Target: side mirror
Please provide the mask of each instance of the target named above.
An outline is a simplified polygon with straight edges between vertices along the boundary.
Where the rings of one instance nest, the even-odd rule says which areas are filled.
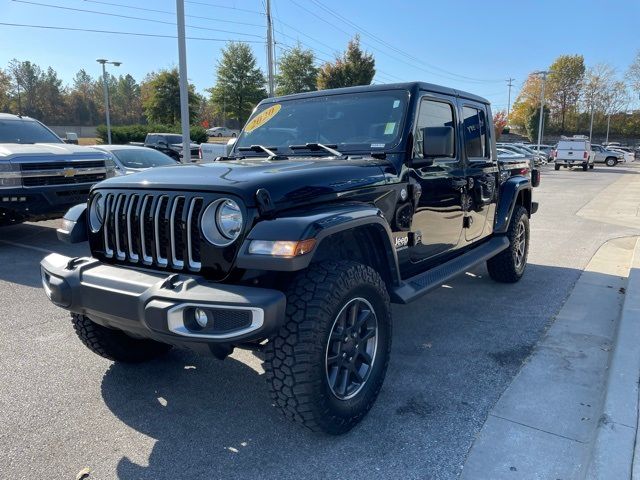
[[[445,126],[443,127],[426,127],[421,129],[423,139],[422,140],[422,154],[425,159],[431,159],[441,157],[454,157],[454,131],[452,127]]]
[[[234,146],[237,141],[237,137],[233,137],[229,139],[226,146],[226,156],[229,156]]]

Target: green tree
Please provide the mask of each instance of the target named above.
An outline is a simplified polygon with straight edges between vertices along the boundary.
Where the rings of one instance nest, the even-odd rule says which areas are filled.
[[[372,54],[363,51],[360,46],[360,39],[358,34],[354,38],[349,41],[346,51],[332,63],[327,63],[321,67],[318,76],[317,83],[318,89],[323,89],[344,87],[362,85],[369,85],[375,76],[375,60]]]
[[[11,112],[12,110],[11,81],[11,77],[7,72],[0,68],[0,112]]]
[[[111,104],[112,112],[118,123],[128,125],[138,123],[142,120],[142,104],[141,99],[140,86],[130,74],[120,76],[115,80],[113,88],[110,90],[111,96]]]
[[[584,57],[581,55],[560,55],[552,64],[549,68],[550,72],[548,79],[549,102],[556,111],[559,117],[560,131],[563,134],[567,125],[567,117],[569,112],[577,110],[585,73]]]
[[[96,125],[100,120],[99,106],[100,98],[96,99],[95,92],[95,80],[82,68],[74,77],[68,96],[67,102],[69,106],[68,116],[70,117],[70,122],[76,125]]]
[[[314,63],[314,55],[312,50],[304,50],[299,43],[293,48],[282,55],[279,61],[279,73],[276,78],[277,84],[276,91],[277,95],[284,95],[312,91],[316,90],[318,70]]]
[[[540,107],[538,106],[527,119],[526,130],[528,138],[532,141],[537,140],[539,125],[540,111]],[[548,123],[549,115],[549,110],[546,105],[544,108],[543,127],[543,131],[542,133],[544,138],[545,125],[549,124]]]
[[[177,68],[169,70],[162,70],[148,74],[141,87],[142,95],[142,106],[147,119],[151,122],[166,124],[177,124],[180,120],[180,99],[179,76]],[[194,120],[197,114],[198,106],[198,101],[195,92],[195,87],[191,84],[189,84],[188,94],[190,122]]]
[[[223,123],[228,116],[234,119],[241,125],[246,121],[256,104],[261,100],[267,97],[267,93],[265,89],[265,77],[257,65],[256,59],[249,45],[241,42],[229,42],[222,52],[222,56],[217,65],[217,78],[215,86],[209,90],[211,94],[211,100],[218,112],[222,112]]]

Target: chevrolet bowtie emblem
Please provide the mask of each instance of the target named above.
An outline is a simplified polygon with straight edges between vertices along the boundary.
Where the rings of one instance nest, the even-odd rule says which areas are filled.
[[[77,172],[76,169],[72,168],[64,168],[63,172],[63,176],[67,178],[75,176]]]

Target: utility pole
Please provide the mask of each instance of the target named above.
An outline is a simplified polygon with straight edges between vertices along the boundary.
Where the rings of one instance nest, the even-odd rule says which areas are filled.
[[[271,0],[266,0],[266,8],[267,30],[267,49],[268,71],[268,91],[269,97],[274,97],[274,60],[273,55],[274,51],[273,44],[273,36],[271,12]]]
[[[590,121],[589,138],[590,143],[592,140],[593,123],[594,119],[594,111],[595,113],[593,102],[593,98],[591,104],[590,108],[591,110],[590,117]]]
[[[17,92],[18,100],[18,116],[21,116],[22,114],[21,96],[20,89],[20,85],[17,76],[16,77]]]
[[[609,133],[610,129],[610,121],[611,113],[608,113],[607,118],[607,127],[605,144],[608,144]]]
[[[179,78],[180,100],[181,123],[183,152],[182,159],[183,163],[191,161],[190,119],[189,114],[188,80],[187,73],[186,45],[185,34],[185,23],[184,0],[176,0],[177,22],[178,45],[179,61]]]
[[[543,131],[544,104],[545,98],[545,85],[547,76],[549,72],[547,71],[538,71],[533,73],[536,75],[542,75],[541,97],[539,119],[538,135],[537,144],[537,152],[540,152],[540,148],[542,139]]]
[[[109,146],[112,142],[111,132],[110,115],[110,104],[109,100],[108,79],[106,69],[106,64],[110,64],[116,67],[120,66],[122,62],[113,61],[109,61],[105,59],[97,59],[96,61],[102,65],[103,77],[103,85],[105,104],[105,111],[107,130],[107,136]]]
[[[508,81],[508,103],[507,116],[507,120],[509,119],[510,111],[511,94],[511,90],[513,85],[513,78],[509,78]]]

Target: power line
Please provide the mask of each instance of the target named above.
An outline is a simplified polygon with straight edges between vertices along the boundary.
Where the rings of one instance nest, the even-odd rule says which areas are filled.
[[[496,83],[503,80],[482,80],[457,74],[427,63],[411,55],[380,38],[347,19],[338,13],[325,6],[316,0],[312,0],[314,4],[326,12],[340,20],[356,30],[373,39],[387,48],[410,59],[412,63],[385,52],[374,46],[363,42],[363,45],[368,46],[373,49],[396,60],[418,69],[422,70],[430,74],[451,80],[472,82],[477,83]],[[348,32],[338,27],[335,22],[331,22],[320,16],[316,13],[301,5],[294,0],[289,0],[302,9],[336,29],[348,35],[352,35],[352,32]],[[439,70],[445,73],[439,73],[432,70]]]
[[[167,14],[174,16],[177,14],[173,11],[156,9],[127,5],[125,4],[108,2],[96,0],[82,0],[85,2],[109,6],[125,8],[139,11],[143,11],[156,13]],[[243,22],[198,15],[185,15],[186,18],[190,18],[202,20],[208,20],[232,24],[242,25],[244,26],[263,27],[263,25],[254,23]]]
[[[260,11],[240,8],[223,5],[204,2],[198,1],[189,0],[185,0],[185,3],[194,4],[213,7],[216,8],[228,9],[256,14],[265,15],[265,13]]]
[[[175,39],[178,37],[174,35],[153,34],[136,32],[110,31],[112,30],[89,29],[43,25],[23,24],[0,22],[0,25],[5,26],[43,29],[54,30],[73,31],[93,33],[113,34],[122,35],[161,38],[168,38]],[[223,42],[227,42],[240,41],[250,43],[263,43],[262,41],[252,40],[227,39],[203,37],[186,37],[187,39],[192,40]]]
[[[143,21],[163,24],[175,26],[175,22],[171,22],[132,16],[103,12],[92,10],[75,8],[29,1],[25,0],[12,0],[13,2],[59,9],[101,15]],[[185,25],[191,28],[224,33],[261,38],[261,35],[238,32],[212,28],[190,25]]]

